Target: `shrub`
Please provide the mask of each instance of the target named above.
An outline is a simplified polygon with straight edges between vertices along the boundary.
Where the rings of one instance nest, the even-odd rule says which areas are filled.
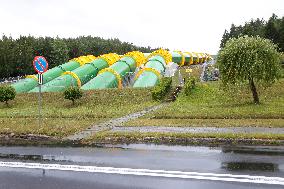
[[[80,88],[75,87],[72,87],[68,88],[68,89],[64,91],[64,98],[72,101],[72,105],[76,104],[75,103],[75,99],[76,100],[81,98],[83,94],[82,90],[78,89]]]
[[[166,94],[170,91],[172,83],[172,78],[168,77],[165,77],[161,79],[159,84],[157,86],[156,85],[152,91],[152,96],[153,100],[160,101],[164,99]]]
[[[193,88],[195,88],[196,84],[196,78],[192,77],[192,78],[187,79],[184,85],[184,92],[186,96],[189,96]]]
[[[8,102],[9,100],[13,100],[14,99],[16,95],[16,91],[15,90],[13,87],[6,85],[8,86],[0,86],[0,100],[1,102],[5,102],[8,107]]]

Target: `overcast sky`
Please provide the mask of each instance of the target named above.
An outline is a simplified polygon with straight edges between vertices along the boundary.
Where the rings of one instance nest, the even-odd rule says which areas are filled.
[[[105,38],[119,38],[120,40],[134,43],[135,45],[157,47],[165,47],[172,50],[193,51],[208,52],[213,54],[217,53],[222,35],[225,29],[229,29],[231,24],[242,24],[252,18],[261,18],[268,19],[274,13],[280,17],[284,16],[284,0],[176,0],[0,0],[0,32],[15,37],[22,35],[47,36],[74,37],[85,35],[99,36]]]

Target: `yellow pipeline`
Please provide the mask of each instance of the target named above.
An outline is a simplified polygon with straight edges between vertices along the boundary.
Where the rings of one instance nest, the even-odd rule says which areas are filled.
[[[108,54],[100,55],[98,58],[104,59],[108,64],[110,66],[116,62],[120,59],[120,56],[118,54],[114,53],[110,53]]]
[[[143,64],[145,64],[146,60],[146,59],[143,53],[139,51],[134,51],[126,53],[123,57],[130,57],[134,59],[135,59],[136,65],[136,67],[138,67]]]
[[[72,59],[72,60],[77,62],[81,65],[80,66],[86,65],[85,64],[90,62],[96,59],[97,58],[93,55],[88,55],[86,56],[82,56]]]
[[[166,50],[162,49],[158,49],[160,50],[157,50],[151,53],[147,58],[148,61],[151,57],[158,55],[163,57],[167,65],[169,62],[172,62],[172,56],[170,52]]]

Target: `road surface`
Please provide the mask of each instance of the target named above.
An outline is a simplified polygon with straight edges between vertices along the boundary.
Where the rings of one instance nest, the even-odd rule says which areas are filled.
[[[149,189],[156,188],[181,188],[240,189],[256,188],[260,189],[265,188],[284,188],[284,147],[220,147],[216,148],[202,147],[193,147],[153,145],[146,145],[138,144],[96,148],[57,148],[35,147],[0,147],[0,189],[11,189],[15,188],[24,189],[45,189],[50,188],[55,189],[64,188],[73,189],[103,188],[107,189],[132,188],[140,189],[145,188]]]

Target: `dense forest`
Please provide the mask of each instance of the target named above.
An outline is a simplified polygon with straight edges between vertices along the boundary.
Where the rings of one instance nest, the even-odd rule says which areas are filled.
[[[123,54],[130,51],[138,50],[146,53],[155,50],[150,47],[142,47],[136,46],[131,43],[126,42],[122,42],[118,39],[105,39],[98,37],[87,36],[83,36],[76,38],[64,38],[62,39],[58,37],[54,38],[48,37],[21,36],[16,39],[3,35],[0,41],[0,78],[3,78],[19,76],[35,73],[33,69],[32,62],[34,57],[40,55],[46,57],[49,63],[49,68],[51,68],[66,62],[71,59],[79,56],[92,54],[96,56],[107,53],[113,52],[119,54]]]
[[[283,52],[284,50],[284,17],[280,18],[279,19],[277,15],[273,14],[267,21],[258,18],[254,20],[253,18],[250,22],[247,22],[243,25],[235,26],[237,25],[232,24],[230,30],[225,30],[221,41],[220,48],[224,47],[224,46],[229,39],[233,37],[237,37],[246,35],[251,36],[258,36],[272,40],[272,42],[278,45],[279,49],[279,51]]]

